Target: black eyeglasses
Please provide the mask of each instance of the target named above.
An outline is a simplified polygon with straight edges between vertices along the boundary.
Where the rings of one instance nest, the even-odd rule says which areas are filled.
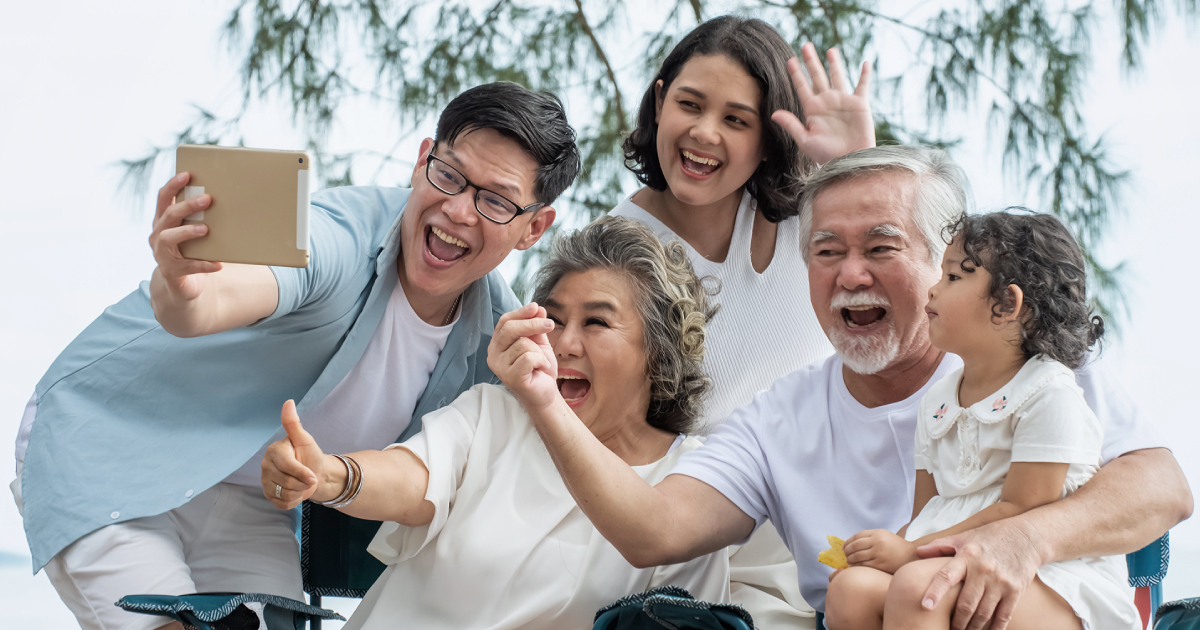
[[[476,210],[487,219],[498,224],[508,224],[519,215],[544,207],[546,203],[538,202],[522,207],[501,195],[473,184],[455,168],[431,153],[427,161],[426,175],[429,182],[446,195],[457,195],[470,186],[476,189],[474,200]]]

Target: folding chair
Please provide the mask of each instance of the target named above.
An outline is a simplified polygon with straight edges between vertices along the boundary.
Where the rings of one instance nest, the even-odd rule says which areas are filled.
[[[362,598],[386,567],[367,552],[367,547],[380,527],[380,522],[354,518],[331,509],[304,501],[301,529],[301,564],[303,588],[310,596],[311,605],[320,607],[322,596]],[[321,630],[321,620],[313,618],[309,627],[313,630]]]
[[[1143,629],[1152,628],[1155,612],[1162,603],[1162,582],[1168,570],[1169,558],[1169,531],[1160,538],[1144,548],[1126,556],[1130,586],[1135,588],[1134,600],[1140,615]]]

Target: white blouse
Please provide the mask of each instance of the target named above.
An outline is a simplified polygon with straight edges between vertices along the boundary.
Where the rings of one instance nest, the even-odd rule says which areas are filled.
[[[499,385],[475,385],[448,406],[425,416],[423,431],[396,448],[407,448],[423,461],[430,472],[426,499],[435,505],[435,516],[429,526],[413,528],[385,522],[368,550],[388,566],[345,626],[347,630],[407,627],[425,630],[589,629],[597,610],[624,596],[668,584],[680,585],[702,601],[729,601],[728,553],[723,550],[680,564],[650,569],[635,569],[597,531],[569,494],[534,426],[519,402]],[[633,469],[651,485],[666,477],[682,453],[699,448],[700,440],[681,437],[662,460]]]

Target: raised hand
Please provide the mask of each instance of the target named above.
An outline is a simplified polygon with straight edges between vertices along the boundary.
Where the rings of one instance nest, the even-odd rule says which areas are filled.
[[[208,226],[200,224],[183,225],[183,220],[190,215],[204,210],[211,204],[211,197],[205,193],[187,200],[175,201],[190,179],[190,173],[180,173],[167,182],[159,191],[152,232],[148,240],[158,266],[156,272],[164,282],[164,286],[177,300],[193,300],[202,293],[207,274],[222,270],[222,263],[185,259],[179,251],[179,243],[204,236],[208,231]]]
[[[287,437],[272,444],[268,449],[261,463],[262,473],[261,480],[264,496],[280,509],[292,509],[301,502],[313,496],[318,489],[319,474],[324,466],[326,457],[310,434],[303,429],[293,401],[289,400],[284,403],[281,413],[281,423],[287,433]]]
[[[869,100],[869,91],[871,74],[869,64],[863,63],[857,87],[852,90],[846,72],[842,58],[835,48],[826,52],[830,70],[827,76],[812,43],[806,43],[802,48],[802,56],[812,82],[805,76],[797,59],[793,58],[788,61],[789,73],[807,120],[803,124],[792,112],[777,109],[770,117],[793,137],[804,154],[819,164],[854,151],[875,146],[875,133]]]
[[[557,388],[557,359],[546,335],[555,328],[553,322],[547,318],[545,310],[534,302],[502,316],[498,322],[488,350],[488,364],[491,370],[522,403],[528,411],[547,408],[562,397]]]
[[[865,566],[893,574],[903,565],[918,559],[913,544],[894,533],[884,529],[875,529],[859,532],[846,541],[843,547],[849,566]]]

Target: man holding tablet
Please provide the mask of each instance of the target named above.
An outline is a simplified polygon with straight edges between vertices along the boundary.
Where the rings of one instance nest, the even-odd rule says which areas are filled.
[[[528,249],[555,220],[554,200],[577,176],[581,159],[559,100],[507,83],[475,87],[452,100],[439,119],[435,138],[421,142],[410,188],[352,187],[324,190],[312,196],[310,263],[306,269],[225,264],[182,258],[179,244],[206,234],[207,227],[182,221],[212,204],[209,194],[180,201],[189,174],[181,173],[161,188],[150,242],[158,265],[150,282],[111,307],[69,345],[38,384],[23,419],[17,445],[18,476],[12,487],[23,514],[35,571],[43,568],[84,629],[157,628],[176,621],[123,612],[112,603],[133,593],[262,592],[302,599],[294,511],[279,511],[261,496],[260,463],[265,446],[282,436],[278,413],[283,400],[296,399],[307,429],[336,452],[380,448],[418,431],[422,415],[447,403],[476,382],[497,382],[486,364],[486,349],[498,317],[520,305],[495,267],[514,249]]]

